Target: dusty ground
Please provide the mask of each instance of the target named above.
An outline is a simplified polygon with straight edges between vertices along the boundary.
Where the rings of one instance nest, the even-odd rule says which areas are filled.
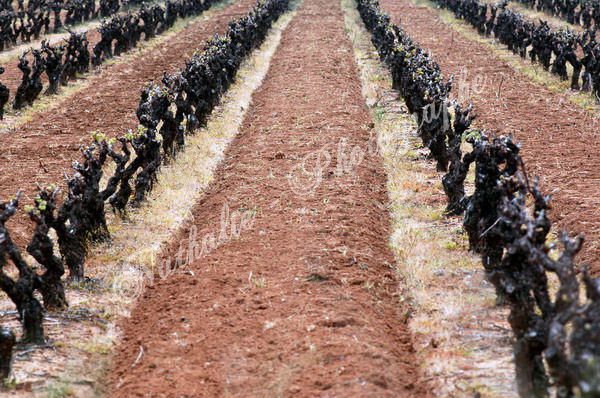
[[[152,79],[160,79],[165,71],[170,72],[176,71],[201,43],[217,32],[223,32],[231,19],[247,12],[255,3],[251,0],[242,0],[213,13],[208,20],[201,18],[192,22],[186,28],[147,51],[141,52],[124,63],[109,64],[98,74],[90,77],[89,86],[44,111],[34,114],[32,120],[14,130],[1,135],[3,150],[0,156],[0,197],[8,198],[21,188],[32,199],[38,184],[60,183],[64,172],[69,170],[71,162],[79,158],[79,148],[91,142],[90,133],[99,130],[111,136],[124,134],[127,128],[134,128],[138,125],[135,113],[139,99],[139,91]],[[22,243],[25,232],[22,219],[18,226],[14,227],[13,235]],[[14,169],[15,160],[19,165],[19,170]],[[30,201],[26,199],[22,202],[27,205]]]
[[[306,0],[286,30],[261,89],[255,94],[239,136],[234,140],[203,199],[194,207],[192,220],[181,229],[162,255],[167,260],[197,241],[197,255],[174,274],[146,291],[124,328],[124,337],[115,357],[110,396],[267,396],[278,395],[315,396],[422,396],[429,391],[420,378],[393,267],[394,258],[385,241],[390,231],[384,171],[380,159],[366,161],[351,155],[350,148],[368,146],[371,129],[339,3],[327,0]],[[321,153],[322,168],[313,165]],[[304,162],[307,175],[299,167]],[[195,238],[188,236],[196,228]],[[338,149],[347,145],[340,156]]]
[[[587,238],[582,258],[592,264],[596,272],[600,272],[600,199],[597,194],[600,184],[600,147],[592,144],[597,138],[597,119],[590,116],[564,97],[532,82],[496,56],[489,48],[454,31],[452,27],[441,21],[436,11],[430,8],[416,5],[409,0],[381,0],[382,8],[389,12],[395,22],[400,22],[409,34],[424,48],[431,52],[446,76],[456,75],[453,91],[461,97],[472,100],[478,115],[476,125],[503,134],[514,134],[523,144],[523,152],[528,168],[533,175],[540,176],[543,190],[554,195],[552,217],[560,227],[575,232],[584,232]]]

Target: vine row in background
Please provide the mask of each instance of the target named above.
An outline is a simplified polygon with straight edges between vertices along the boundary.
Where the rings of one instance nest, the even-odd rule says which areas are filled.
[[[32,38],[38,39],[44,29],[44,34],[56,33],[65,25],[73,26],[98,17],[107,17],[118,12],[121,7],[119,0],[99,0],[97,6],[94,0],[70,0],[62,1],[30,0],[26,7],[23,0],[18,0],[17,9],[14,9],[12,0],[1,0],[0,5],[0,51],[19,42],[26,43],[30,42]]]
[[[496,4],[488,4],[479,0],[432,0],[437,4],[452,11],[456,18],[465,20],[477,29],[479,33],[488,36],[492,35],[516,54],[524,58],[529,57],[531,61],[540,63],[545,70],[549,70],[564,80],[569,80],[567,62],[572,66],[571,81],[571,88],[575,90],[592,91],[600,99],[600,46],[596,39],[596,29],[589,29],[580,34],[566,28],[555,30],[551,29],[546,21],[540,20],[537,25],[528,20],[521,14],[508,9],[506,1]],[[578,53],[584,54],[579,58]]]
[[[33,205],[25,209],[36,226],[26,251],[46,270],[40,276],[23,257],[21,250],[11,239],[7,223],[17,212],[20,195],[7,202],[0,203],[0,287],[16,305],[23,328],[22,342],[44,343],[43,308],[33,293],[39,291],[42,295],[44,307],[49,310],[66,308],[67,304],[62,279],[66,265],[72,279],[84,279],[84,261],[90,245],[110,240],[106,219],[106,203],[117,213],[124,214],[128,205],[137,206],[142,202],[155,183],[160,165],[174,158],[178,152],[184,149],[186,136],[205,124],[209,115],[233,81],[242,61],[264,40],[272,24],[287,10],[289,0],[262,0],[244,17],[229,23],[228,31],[223,36],[215,35],[203,49],[186,62],[185,68],[175,74],[163,76],[162,84],[151,83],[143,89],[136,114],[140,124],[138,128],[117,139],[109,139],[100,133],[95,133],[93,143],[82,150],[83,160],[73,164],[74,174],[67,178],[67,193],[59,205],[59,190],[57,186],[41,187]],[[14,334],[3,329],[0,333],[0,366],[10,360],[10,353],[15,342]],[[104,166],[111,161],[115,164],[114,172],[101,187]],[[6,274],[5,267],[11,261],[18,270],[17,280]],[[60,256],[54,254],[54,243],[48,234],[52,230],[56,234]],[[3,353],[2,347],[11,347]]]
[[[447,213],[456,215],[464,213],[464,227],[468,235],[471,250],[480,254],[489,281],[495,286],[498,298],[510,307],[509,322],[515,336],[514,350],[518,391],[522,397],[548,397],[553,387],[557,397],[597,397],[600,393],[600,280],[591,278],[585,266],[579,281],[575,257],[582,247],[582,236],[570,237],[566,232],[560,235],[561,250],[548,242],[551,223],[547,216],[550,198],[541,192],[536,181],[531,181],[526,172],[518,144],[509,136],[496,137],[488,132],[468,129],[475,117],[472,106],[464,107],[447,99],[452,83],[443,79],[439,65],[398,26],[391,23],[389,16],[380,10],[377,0],[358,0],[358,10],[382,59],[391,71],[394,89],[398,90],[405,100],[409,111],[416,116],[419,135],[437,163],[438,170],[447,172],[442,179],[448,202]],[[471,165],[475,168],[475,192],[469,196],[465,195],[464,182]],[[548,279],[550,274],[555,274],[559,282],[558,292],[551,294]],[[460,147],[464,139],[471,144],[472,150],[464,155]],[[585,289],[586,297],[580,297],[581,284]]]
[[[16,92],[13,107],[18,110],[33,103],[43,91],[42,74],[46,73],[48,80],[47,95],[57,94],[60,85],[65,86],[79,74],[89,71],[90,65],[97,66],[107,59],[117,56],[135,47],[142,38],[148,40],[173,26],[178,17],[182,18],[200,14],[209,8],[216,0],[167,0],[164,9],[158,5],[150,6],[143,4],[139,11],[122,15],[116,15],[102,23],[98,30],[102,37],[90,53],[86,33],[71,32],[64,45],[53,46],[43,41],[40,49],[34,49],[24,52],[20,57],[18,67],[22,73],[22,80]],[[10,94],[9,89],[0,83],[0,120],[3,116],[5,104],[9,101]],[[0,74],[5,71],[0,67]],[[29,53],[32,59],[30,64]]]
[[[572,24],[579,25],[587,29],[593,27],[598,27],[600,23],[600,2],[593,0],[516,0],[519,2],[539,11],[542,11],[561,18]]]

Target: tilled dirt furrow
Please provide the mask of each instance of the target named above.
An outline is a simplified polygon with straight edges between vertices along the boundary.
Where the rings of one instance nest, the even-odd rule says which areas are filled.
[[[89,86],[69,97],[56,106],[35,114],[32,120],[19,127],[13,132],[1,134],[2,149],[0,156],[0,197],[5,199],[21,189],[32,198],[36,191],[36,184],[61,183],[63,172],[70,172],[70,162],[80,159],[79,148],[91,142],[90,132],[99,130],[111,136],[122,135],[129,129],[138,126],[135,114],[139,100],[139,91],[151,80],[159,81],[165,72],[173,72],[180,68],[196,49],[202,48],[204,42],[215,34],[225,32],[229,21],[248,12],[254,4],[254,0],[241,0],[221,10],[216,10],[210,19],[193,22],[183,30],[150,50],[132,58],[127,62],[108,65],[99,74],[92,77]],[[13,233],[19,240],[24,231],[19,224]],[[28,205],[29,200],[23,202]]]
[[[180,253],[191,260],[148,289],[125,324],[123,340],[118,348],[110,378],[113,397],[150,396],[358,396],[418,396],[428,393],[419,379],[418,366],[405,320],[406,312],[393,268],[394,259],[387,245],[390,230],[384,172],[378,156],[362,158],[369,145],[371,128],[339,2],[327,0],[306,0],[284,33],[262,86],[254,95],[239,135],[232,143],[203,199],[195,206],[189,224],[178,232],[164,254],[165,260]]]
[[[414,5],[410,0],[382,0],[381,5],[424,49],[430,50],[434,58],[440,65],[446,77],[455,76],[453,92],[473,101],[477,115],[476,125],[503,134],[514,134],[523,145],[523,154],[530,174],[539,176],[544,191],[553,194],[552,218],[559,223],[559,227],[575,232],[584,232],[587,238],[582,258],[591,263],[596,272],[600,272],[600,198],[600,146],[592,144],[598,139],[598,125],[581,109],[562,96],[531,82],[528,78],[517,72],[485,46],[462,36],[441,21],[435,10]]]

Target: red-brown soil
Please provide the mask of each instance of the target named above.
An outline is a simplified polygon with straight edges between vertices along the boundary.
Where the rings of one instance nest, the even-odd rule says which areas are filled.
[[[523,145],[523,154],[530,173],[539,176],[543,189],[553,195],[553,208],[551,216],[561,227],[573,232],[584,232],[587,238],[584,252],[581,257],[592,264],[596,272],[600,272],[600,148],[595,144],[598,138],[597,118],[593,118],[562,95],[554,93],[542,86],[532,83],[529,78],[517,72],[484,45],[464,37],[442,22],[435,10],[414,5],[410,0],[381,0],[381,6],[425,49],[430,51],[446,76],[455,75],[454,93],[463,92],[474,104],[478,116],[476,125],[503,134],[513,133]]]
[[[198,244],[209,233],[220,235],[218,247],[147,289],[129,320],[124,322],[124,337],[118,348],[111,376],[111,397],[155,396],[175,397],[258,396],[416,397],[428,394],[419,378],[417,361],[404,321],[406,308],[400,301],[393,257],[387,245],[390,229],[384,176],[380,159],[376,156],[344,162],[346,173],[334,173],[339,162],[338,145],[345,138],[347,158],[354,146],[366,150],[370,135],[369,120],[339,2],[328,0],[306,0],[284,33],[262,87],[255,93],[239,135],[232,143],[205,196],[194,207],[192,221],[176,235],[163,255],[175,255],[181,242],[187,249],[190,226],[198,228]],[[311,172],[318,152],[331,154],[331,164],[323,166],[323,180],[306,179],[306,187],[316,184],[314,193],[298,193],[286,178],[308,156],[307,167]],[[242,231],[239,239],[230,239],[229,226],[221,233],[221,214],[224,204],[233,210],[251,209],[256,215],[250,229]]]
[[[229,21],[246,13],[254,5],[254,0],[242,0],[221,10],[217,10],[209,20],[200,20],[192,23],[182,31],[172,36],[149,52],[142,53],[126,62],[106,66],[98,75],[92,76],[89,87],[67,98],[54,106],[35,115],[31,121],[8,133],[2,135],[2,150],[0,154],[0,197],[5,199],[15,194],[19,188],[31,199],[36,193],[36,184],[62,183],[64,171],[69,172],[71,162],[80,158],[79,148],[91,142],[90,132],[98,130],[110,135],[123,135],[127,128],[134,128],[138,125],[135,113],[139,100],[139,91],[152,79],[159,80],[165,71],[172,72],[183,66],[186,59],[209,38],[216,32],[224,32]],[[23,216],[15,227],[13,233],[22,244],[25,231],[22,226]],[[30,199],[25,199],[22,203],[29,204]]]

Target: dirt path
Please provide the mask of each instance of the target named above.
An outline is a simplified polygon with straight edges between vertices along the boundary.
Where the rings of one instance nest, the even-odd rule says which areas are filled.
[[[366,148],[370,136],[369,121],[339,3],[331,0],[306,0],[287,28],[261,88],[256,92],[239,136],[235,139],[204,198],[196,205],[189,225],[178,233],[164,255],[168,258],[195,241],[200,245],[205,236],[216,235],[217,241],[205,254],[147,290],[127,322],[111,375],[112,397],[151,396],[349,396],[421,396],[425,390],[420,382],[410,337],[403,319],[406,309],[399,301],[398,283],[390,266],[394,260],[386,244],[390,229],[386,208],[385,178],[380,161],[355,161],[347,173],[335,174],[339,140],[347,139],[347,157],[352,147]],[[332,154],[331,163],[323,169],[323,179],[307,179],[304,184],[288,184],[287,176],[306,156],[314,161],[318,152]],[[232,238],[229,227],[241,224],[235,214],[244,214],[247,221],[238,239]],[[188,238],[191,227],[197,228],[197,238]],[[312,186],[314,193],[299,192]]]
[[[460,93],[474,102],[478,117],[476,125],[503,134],[513,133],[523,144],[523,152],[528,168],[532,174],[540,176],[544,191],[554,194],[552,218],[559,222],[559,226],[574,232],[585,232],[587,240],[582,258],[593,264],[595,271],[600,272],[600,187],[600,148],[596,143],[598,136],[598,125],[586,113],[563,97],[533,83],[501,60],[488,48],[455,32],[451,27],[441,21],[435,11],[429,8],[416,6],[409,0],[381,0],[381,7],[389,12],[395,22],[400,22],[409,34],[425,49],[430,50],[446,76],[455,75],[454,93]]]
[[[138,125],[135,113],[139,99],[139,91],[152,79],[160,79],[165,71],[171,72],[179,69],[198,47],[215,33],[225,31],[230,20],[246,13],[254,4],[254,0],[242,0],[215,12],[209,20],[198,20],[149,51],[140,53],[127,62],[108,65],[97,75],[90,77],[91,83],[88,87],[50,108],[35,115],[33,119],[13,132],[0,135],[2,150],[0,154],[0,198],[9,197],[22,188],[28,196],[33,197],[36,183],[47,184],[61,182],[63,173],[69,171],[71,162],[79,158],[79,147],[90,142],[90,132],[100,130],[110,135],[123,135],[127,128],[134,128]],[[25,230],[18,225],[14,233],[16,237],[23,236]]]

